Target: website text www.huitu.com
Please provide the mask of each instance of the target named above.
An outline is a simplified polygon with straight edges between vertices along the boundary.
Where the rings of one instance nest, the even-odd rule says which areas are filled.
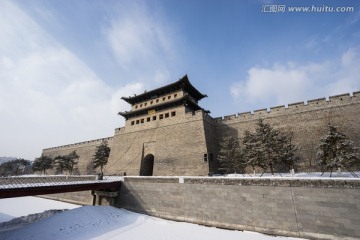
[[[354,12],[354,7],[352,6],[330,6],[324,5],[318,6],[314,5],[308,6],[297,6],[277,5],[262,5],[261,12],[266,13],[283,13],[287,12],[300,13],[345,13]]]

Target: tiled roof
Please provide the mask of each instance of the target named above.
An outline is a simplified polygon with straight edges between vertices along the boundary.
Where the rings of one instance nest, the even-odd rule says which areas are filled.
[[[182,89],[187,93],[191,95],[196,101],[198,101],[205,97],[207,97],[207,95],[200,93],[190,82],[186,74],[185,76],[180,79],[177,81],[168,85],[137,95],[130,97],[124,97],[120,98],[132,105],[137,103],[142,102],[159,97],[178,90]]]

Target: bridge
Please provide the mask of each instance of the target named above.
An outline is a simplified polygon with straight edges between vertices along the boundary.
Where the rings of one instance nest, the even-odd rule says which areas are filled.
[[[96,176],[60,176],[40,176],[18,177],[0,177],[0,198],[7,198],[28,196],[41,195],[69,192],[92,190],[92,193],[97,192],[117,192],[121,185],[121,177],[111,176],[106,176],[101,180],[97,180]],[[95,204],[95,194],[93,194],[94,198],[93,204]]]

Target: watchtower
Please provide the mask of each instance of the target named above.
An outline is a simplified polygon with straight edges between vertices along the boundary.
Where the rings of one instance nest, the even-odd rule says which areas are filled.
[[[177,81],[168,85],[137,95],[121,98],[131,105],[132,110],[118,113],[126,119],[125,127],[116,131],[108,165],[114,165],[115,168],[111,167],[110,173],[126,172],[132,175],[141,175],[145,176],[158,175],[206,175],[209,171],[208,159],[213,156],[208,151],[204,121],[208,116],[208,112],[198,105],[199,101],[208,96],[198,91],[190,82],[186,75]]]
[[[190,82],[186,74],[185,76],[176,82],[148,92],[139,95],[135,95],[132,97],[122,97],[123,100],[131,104],[131,111],[119,112],[119,115],[123,116],[126,120],[126,126],[132,126],[153,121],[159,121],[165,118],[175,117],[177,112],[176,109],[180,107],[184,110],[185,113],[190,112],[194,112],[198,110],[204,110],[197,104],[200,100],[207,96],[207,95],[200,93]]]

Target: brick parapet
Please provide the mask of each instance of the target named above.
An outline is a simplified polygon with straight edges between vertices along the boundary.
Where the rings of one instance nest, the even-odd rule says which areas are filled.
[[[47,183],[51,183],[72,182],[96,181],[96,176],[92,175],[84,176],[85,175],[79,176],[74,176],[76,175],[68,176],[60,175],[56,175],[52,176],[39,176],[25,177],[21,176],[17,177],[4,177],[0,178],[0,185],[15,184],[19,183],[24,184],[29,183],[33,184],[38,183],[46,184]]]
[[[46,152],[52,150],[56,150],[66,148],[78,147],[90,145],[97,145],[101,143],[103,141],[108,141],[108,144],[111,144],[113,137],[106,137],[108,138],[103,138],[92,140],[86,141],[70,144],[55,147],[47,148],[43,149],[43,152]]]
[[[124,182],[128,182],[145,183],[179,183],[179,177],[124,177]]]
[[[181,107],[179,108],[174,108],[174,110],[177,110],[177,115],[174,117],[165,118],[163,119],[150,122],[146,122],[138,125],[134,125],[132,126],[128,125],[127,127],[119,128],[115,129],[115,135],[121,135],[135,132],[146,131],[155,129],[159,129],[165,127],[174,126],[180,124],[184,124],[205,119],[212,119],[211,117],[206,114],[201,110],[199,110],[192,112],[186,112]],[[184,112],[182,113],[181,114],[182,109]]]
[[[353,92],[352,96],[349,93],[332,96],[330,96],[328,100],[325,98],[321,98],[300,102],[292,103],[287,106],[283,105],[279,106],[271,107],[269,109],[265,108],[252,111],[244,112],[236,114],[229,115],[222,117],[217,117],[213,120],[218,123],[227,123],[244,121],[257,119],[260,118],[276,117],[280,115],[295,114],[310,111],[315,111],[320,110],[326,108],[330,108],[353,104],[360,104],[360,91],[357,92]]]
[[[319,188],[332,188],[355,189],[360,189],[360,179],[353,178],[336,178],[338,179],[324,178],[320,179],[316,178],[313,179],[309,178],[305,179],[293,178],[271,178],[261,177],[241,178],[207,177],[139,177],[134,177],[130,176],[128,177],[124,177],[124,182],[149,183],[183,183],[187,184],[220,185],[228,185],[251,186],[261,186],[284,187],[296,187]]]
[[[170,177],[145,177],[125,176],[116,201],[115,206],[137,212],[174,220],[230,229],[256,231],[271,234],[312,239],[350,239],[360,239],[359,225],[360,221],[360,212],[359,197],[360,179],[340,178],[335,179],[325,178],[318,179],[280,178],[267,177],[261,178],[188,177],[184,176]],[[51,198],[91,205],[91,192],[77,193],[51,195]]]
[[[142,212],[154,216],[216,227],[240,230],[256,231],[271,234],[312,239],[358,239],[360,235],[358,226],[359,222],[360,205],[358,204],[360,180],[356,179],[310,179],[236,178],[200,177],[155,177],[149,178],[125,177],[116,206],[138,212]]]

